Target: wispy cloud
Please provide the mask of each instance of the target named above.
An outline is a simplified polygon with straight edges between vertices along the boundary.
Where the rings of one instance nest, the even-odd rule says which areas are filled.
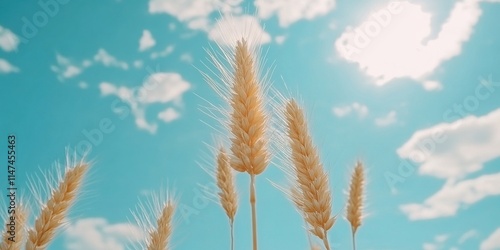
[[[462,244],[469,240],[478,236],[478,232],[475,230],[470,230],[461,235],[461,236],[458,241],[458,244]]]
[[[495,250],[500,249],[500,228],[497,228],[489,237],[482,242],[480,246],[480,250]]]
[[[100,48],[94,58],[93,58],[96,63],[100,63],[105,66],[108,67],[117,67],[127,71],[129,65],[125,62],[121,61],[117,59],[106,51],[107,50]]]
[[[99,86],[102,96],[115,95],[130,106],[131,111],[135,118],[135,122],[138,127],[151,133],[155,133],[158,127],[157,123],[147,121],[145,112],[148,106],[152,104],[163,104],[172,103],[177,106],[180,106],[183,94],[190,89],[190,84],[186,81],[178,73],[154,73],[138,88],[132,88],[121,86],[117,86],[108,82],[102,82]],[[169,110],[167,109],[157,115],[159,119],[166,122],[170,122],[180,117],[180,115],[175,109]]]
[[[144,233],[135,225],[128,223],[122,223],[112,224],[103,218],[85,218],[77,220],[73,223],[70,223],[64,231],[65,243],[65,249],[74,250],[86,250],[90,249],[95,250],[124,250],[128,244],[144,239]]]
[[[449,237],[448,235],[444,234],[442,235],[438,235],[434,237],[433,242],[423,244],[423,250],[433,250],[444,249],[443,245],[447,240]]]
[[[391,125],[397,122],[397,115],[396,111],[391,111],[386,115],[375,119],[375,123],[377,126],[384,127]]]
[[[174,51],[175,47],[174,45],[167,45],[164,50],[156,52],[152,52],[150,56],[151,59],[156,59],[161,57],[165,57],[169,55]]]
[[[307,1],[295,0],[292,1],[288,0],[256,0],[255,5],[257,8],[259,17],[263,19],[267,19],[275,15],[277,16],[281,27],[286,27],[300,20],[310,20],[328,13],[334,9],[336,3],[335,0],[311,0]]]
[[[349,105],[348,105],[333,107],[332,110],[334,114],[338,117],[344,117],[352,113],[356,113],[359,118],[363,118],[367,116],[369,112],[368,108],[365,105],[355,102]]]
[[[16,67],[9,63],[7,60],[0,58],[0,74],[5,74],[18,72],[20,71],[19,68]]]
[[[56,65],[51,65],[51,70],[56,73],[57,77],[60,81],[74,77],[82,73],[84,67],[83,63],[78,64],[73,62],[68,58],[60,54],[56,54]],[[90,66],[89,62],[84,65]]]
[[[20,41],[18,37],[11,31],[9,29],[5,28],[0,25],[0,48],[5,51],[8,52],[16,51]]]
[[[156,42],[151,33],[149,30],[143,30],[143,32],[139,42],[139,51],[144,51],[153,47],[156,43]]]
[[[422,83],[426,90],[439,90],[441,85],[435,81],[429,81],[428,77],[444,62],[461,54],[464,43],[469,40],[482,13],[478,0],[463,0],[455,3],[447,19],[434,39],[428,40],[432,32],[432,14],[424,11],[420,5],[403,1],[399,7],[393,11],[389,8],[379,10],[369,15],[365,22],[355,27],[348,27],[334,45],[342,58],[358,64],[360,69],[373,78],[378,86],[384,85],[396,78],[410,78]]]
[[[183,62],[190,64],[192,64],[194,61],[192,54],[188,52],[185,53],[184,53],[180,56],[180,60]]]

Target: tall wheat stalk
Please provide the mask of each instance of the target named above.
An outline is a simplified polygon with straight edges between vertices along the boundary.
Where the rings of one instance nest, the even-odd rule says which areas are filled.
[[[216,177],[217,185],[220,191],[218,193],[220,205],[222,206],[229,220],[230,226],[230,246],[231,250],[234,250],[234,220],[238,205],[237,202],[237,193],[234,181],[234,177],[230,166],[229,159],[223,147],[221,147],[217,155],[216,160],[217,164],[216,173]]]
[[[363,198],[364,196],[364,182],[365,184],[364,168],[362,162],[358,161],[356,165],[352,174],[351,179],[349,191],[349,196],[348,201],[346,218],[350,222],[352,231],[352,239],[353,249],[355,250],[356,248],[355,236],[357,229],[361,226],[362,220]]]
[[[312,139],[309,133],[304,113],[295,100],[292,99],[286,102],[285,113],[285,118],[289,143],[291,148],[292,172],[294,176],[295,182],[290,193],[293,195],[292,199],[309,226],[310,232],[322,240],[325,248],[329,250],[330,246],[328,240],[328,231],[333,225],[336,219],[331,214],[331,208],[332,198],[329,186],[328,176],[321,164],[317,150],[313,144]]]
[[[6,225],[6,230],[3,234],[3,241],[0,245],[0,250],[21,250],[22,246],[23,246],[26,235],[26,226],[29,215],[26,207],[23,203],[19,203],[15,211],[14,215],[16,227],[15,225],[14,235],[8,234],[9,229],[9,225]],[[10,241],[12,240],[8,239],[12,237],[15,236],[14,241]],[[7,218],[8,221],[11,218]]]
[[[250,176],[250,200],[252,215],[252,233],[253,249],[257,250],[257,225],[256,202],[255,177],[263,172],[266,168],[269,162],[270,155],[267,148],[268,140],[266,136],[267,117],[265,112],[261,87],[258,82],[254,57],[246,40],[243,38],[237,41],[234,56],[234,74],[230,101],[231,109],[229,126],[231,133],[231,152],[230,163],[231,167],[240,172],[247,172]]]
[[[28,231],[28,238],[26,246],[26,250],[41,250],[45,249],[54,237],[57,231],[65,221],[68,212],[71,206],[75,201],[77,197],[79,189],[82,183],[85,174],[89,167],[88,163],[81,161],[66,167],[64,175],[56,188],[51,188],[51,195],[47,202],[43,205],[39,216],[36,218],[34,227]]]

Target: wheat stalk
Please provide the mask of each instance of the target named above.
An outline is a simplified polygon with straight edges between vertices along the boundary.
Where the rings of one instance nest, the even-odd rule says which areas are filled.
[[[355,234],[357,230],[361,225],[362,221],[362,217],[364,184],[365,180],[363,164],[359,160],[356,165],[352,174],[351,179],[349,191],[349,196],[347,208],[347,212],[346,219],[350,222],[352,231],[353,249],[356,250],[355,239]]]
[[[231,93],[230,104],[232,108],[229,125],[232,135],[231,141],[232,141],[231,149],[232,155],[230,159],[230,163],[231,167],[240,172],[247,172],[250,176],[250,200],[252,211],[252,225],[253,249],[257,250],[257,231],[255,177],[263,172],[267,166],[269,162],[270,155],[267,148],[268,141],[266,137],[266,132],[267,118],[264,107],[261,89],[257,80],[257,76],[253,56],[249,48],[246,40],[243,38],[236,43],[234,58],[234,82],[231,89]]]
[[[217,185],[220,190],[218,194],[219,196],[220,203],[229,219],[230,227],[230,241],[231,250],[235,249],[234,248],[234,219],[237,209],[237,194],[234,181],[232,170],[229,163],[229,159],[223,147],[221,147],[217,155],[217,166],[216,171]]]
[[[321,163],[316,149],[309,134],[307,124],[302,110],[293,98],[286,103],[285,116],[289,141],[291,148],[291,155],[296,182],[292,192],[296,195],[292,199],[310,227],[310,232],[322,239],[326,249],[330,249],[327,236],[327,232],[333,225],[335,221],[335,217],[331,216],[331,209],[332,197],[329,188],[328,176]]]
[[[149,250],[166,250],[168,246],[170,236],[172,232],[172,219],[175,209],[175,204],[172,200],[168,200],[164,205],[161,213],[157,220],[157,225],[156,229],[150,232],[150,239],[147,248]]]
[[[34,228],[30,229],[28,233],[28,238],[26,246],[27,250],[44,250],[50,242],[54,238],[58,228],[62,225],[71,206],[77,198],[78,191],[82,183],[83,178],[90,164],[80,161],[72,167],[67,167],[63,178],[59,183],[57,188],[51,190],[51,195],[48,201],[43,206],[39,216],[36,218]]]
[[[25,235],[26,229],[26,223],[29,215],[26,207],[21,203],[15,209],[15,214],[13,215],[15,220],[15,226],[14,235],[9,234],[8,231],[10,230],[9,225],[6,225],[6,230],[3,235],[3,241],[0,245],[0,250],[20,250],[24,242]],[[9,220],[10,215],[6,220]],[[11,237],[16,236],[13,238]]]

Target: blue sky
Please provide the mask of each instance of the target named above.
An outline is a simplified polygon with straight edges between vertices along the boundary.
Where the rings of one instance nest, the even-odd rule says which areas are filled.
[[[425,249],[500,249],[500,224],[496,219],[500,205],[500,80],[498,61],[500,54],[500,0],[416,1],[409,2],[316,0],[308,1],[259,0],[253,1],[228,0],[214,1],[187,0],[112,1],[41,0],[37,2],[3,0],[0,4],[0,132],[2,138],[16,134],[18,186],[27,194],[27,177],[53,168],[54,162],[64,160],[66,146],[76,150],[90,149],[89,158],[95,160],[81,197],[70,215],[71,220],[66,230],[60,233],[49,249],[125,249],[129,240],[144,238],[133,224],[131,210],[150,193],[168,186],[178,194],[179,204],[172,244],[175,249],[225,249],[228,245],[228,221],[219,206],[204,199],[200,185],[211,185],[212,181],[196,162],[211,162],[210,151],[204,143],[213,143],[215,121],[200,111],[200,106],[222,102],[204,80],[200,72],[207,60],[206,47],[225,42],[219,34],[229,27],[251,27],[253,33],[260,36],[268,67],[275,66],[270,80],[277,89],[287,88],[305,104],[312,133],[330,177],[334,212],[342,215],[349,174],[356,160],[362,158],[369,169],[366,211],[368,215],[358,233],[358,249]],[[286,178],[274,163],[257,180],[260,249],[307,249],[307,240],[300,216],[285,196],[270,183],[286,184]],[[248,175],[237,175],[241,203],[236,218],[236,249],[250,249],[250,212],[248,204]],[[351,249],[348,223],[340,218],[329,234],[334,249]],[[145,88],[152,80],[160,84],[153,91]],[[223,22],[217,21],[221,14],[227,17]]]

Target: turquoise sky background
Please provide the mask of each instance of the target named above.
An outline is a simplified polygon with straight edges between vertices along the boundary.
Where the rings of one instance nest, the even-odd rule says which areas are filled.
[[[168,186],[178,194],[179,202],[172,242],[173,249],[228,249],[228,223],[222,208],[202,197],[200,185],[210,185],[213,181],[196,163],[213,160],[205,143],[213,143],[215,121],[199,110],[207,104],[202,98],[217,104],[222,104],[197,69],[206,69],[207,55],[205,49],[221,41],[217,35],[227,25],[250,27],[260,35],[268,66],[275,66],[270,81],[277,89],[284,90],[284,83],[293,95],[301,99],[308,114],[311,131],[329,174],[334,197],[333,207],[339,218],[328,236],[334,249],[351,249],[350,225],[342,218],[349,175],[356,159],[363,159],[369,169],[366,211],[368,215],[358,233],[358,249],[387,250],[500,249],[500,224],[497,219],[500,206],[500,69],[500,0],[418,1],[367,1],[313,0],[309,1],[261,0],[252,1],[226,0],[215,1],[185,0],[114,1],[40,0],[40,1],[0,1],[0,139],[5,150],[0,150],[0,159],[7,159],[7,134],[17,136],[17,168],[18,188],[28,196],[27,178],[53,168],[54,161],[64,162],[66,147],[79,151],[91,147],[89,158],[95,160],[79,200],[72,211],[67,229],[60,233],[48,249],[126,249],[128,240],[142,237],[133,225],[131,210],[150,193]],[[259,249],[309,249],[302,219],[287,198],[269,182],[286,184],[286,178],[273,162],[257,180]],[[241,203],[236,218],[236,249],[250,249],[251,241],[247,175],[237,175]],[[156,81],[160,86],[141,95],[137,91],[148,82]],[[6,166],[0,175],[3,196],[5,190]],[[228,17],[226,23],[216,23],[220,15]]]

